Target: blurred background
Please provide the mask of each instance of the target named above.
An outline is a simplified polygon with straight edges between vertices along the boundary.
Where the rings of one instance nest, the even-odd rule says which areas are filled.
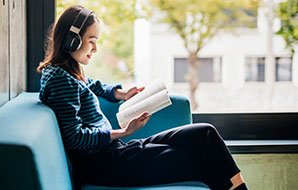
[[[298,56],[297,52],[298,26],[298,0],[210,0],[206,1],[186,0],[121,0],[99,0],[95,1],[73,0],[56,0],[56,19],[69,5],[80,4],[94,11],[100,20],[101,34],[98,43],[98,51],[88,66],[84,68],[85,74],[92,78],[99,79],[108,84],[122,83],[124,88],[146,85],[158,78],[162,79],[170,92],[183,94],[190,99],[193,113],[284,112],[298,112]]]

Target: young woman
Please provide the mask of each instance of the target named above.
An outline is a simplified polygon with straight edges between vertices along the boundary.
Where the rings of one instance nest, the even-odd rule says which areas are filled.
[[[195,124],[174,128],[143,139],[130,140],[127,144],[118,139],[127,136],[142,128],[151,117],[144,113],[130,121],[125,128],[114,130],[100,109],[97,96],[101,96],[110,101],[126,100],[144,89],[135,87],[128,90],[122,90],[120,85],[111,86],[84,76],[81,65],[87,65],[92,56],[97,50],[96,41],[99,37],[99,24],[98,20],[93,12],[80,6],[72,6],[63,13],[54,27],[49,37],[45,59],[41,63],[37,70],[42,73],[40,95],[40,100],[54,110],[58,120],[64,144],[69,157],[81,183],[110,186],[142,186],[190,180],[199,180],[204,182],[212,189],[247,189],[239,170],[225,144],[215,128],[209,124]]]

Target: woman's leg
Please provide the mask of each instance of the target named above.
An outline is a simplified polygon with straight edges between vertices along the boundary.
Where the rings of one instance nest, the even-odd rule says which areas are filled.
[[[107,186],[120,186],[124,187],[141,186],[164,184],[167,183],[191,180],[201,180],[198,171],[200,166],[196,159],[194,159],[192,155],[182,149],[177,149],[165,144],[156,144],[150,143],[144,144],[142,140],[134,140],[127,144],[119,142],[120,141],[113,142],[109,150],[104,153],[99,153],[86,159],[82,164],[82,171],[84,174],[84,183]]]
[[[204,182],[213,189],[228,189],[233,185],[230,179],[237,174],[239,170],[229,152],[222,139],[214,127],[208,124],[194,124],[168,130],[145,139],[141,140],[134,140],[127,143],[120,143],[120,141],[113,142],[104,155],[100,153],[84,161],[85,168],[89,168],[85,179],[89,180],[88,183],[112,186],[131,186],[150,185],[189,180],[200,180]]]
[[[146,139],[144,143],[152,143],[167,144],[172,147],[179,148],[183,149],[189,152],[194,156],[198,158],[198,160],[204,167],[203,181],[213,189],[228,189],[233,186],[233,188],[243,183],[243,179],[240,174],[240,170],[238,168],[225,144],[223,140],[217,131],[212,125],[208,124],[192,124],[168,130],[152,136]]]

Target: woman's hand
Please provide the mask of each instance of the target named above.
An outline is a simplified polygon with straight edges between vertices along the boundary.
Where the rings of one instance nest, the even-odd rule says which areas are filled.
[[[141,88],[134,87],[130,88],[130,89],[126,91],[127,90],[117,89],[115,91],[115,98],[119,100],[127,100],[129,99],[138,93],[144,90],[146,88],[144,87],[139,87]]]
[[[137,130],[143,127],[147,122],[150,119],[151,115],[148,115],[148,112],[145,112],[143,113],[137,117],[133,119],[129,122],[125,128],[113,130],[110,131],[111,136],[111,140],[112,140],[128,136],[132,134]]]
[[[145,112],[143,113],[137,117],[131,120],[124,129],[127,134],[127,135],[131,135],[132,134],[136,131],[144,126],[145,126],[145,125],[148,121],[150,119],[151,115],[148,115],[148,112]]]
[[[144,90],[145,88],[146,87],[136,88],[138,87],[134,87],[130,89],[129,89],[125,95],[125,100],[128,100],[129,99],[138,93]]]

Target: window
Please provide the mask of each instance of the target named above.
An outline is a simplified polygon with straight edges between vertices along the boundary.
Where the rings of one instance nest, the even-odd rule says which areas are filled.
[[[292,81],[292,59],[289,57],[277,57],[276,60],[276,81]]]
[[[245,81],[250,82],[254,81],[259,82],[264,82],[265,80],[265,57],[247,57],[245,60]],[[292,58],[290,57],[276,57],[275,60],[275,72],[276,81],[292,81]]]
[[[261,57],[262,58],[252,57],[247,57],[245,60],[245,81],[253,81],[264,82],[265,74],[265,58]]]
[[[221,58],[199,58],[198,76],[201,83],[202,82],[221,82]],[[187,74],[187,58],[175,58],[174,61],[174,81],[175,83],[182,82],[186,82],[185,79],[185,74]]]

